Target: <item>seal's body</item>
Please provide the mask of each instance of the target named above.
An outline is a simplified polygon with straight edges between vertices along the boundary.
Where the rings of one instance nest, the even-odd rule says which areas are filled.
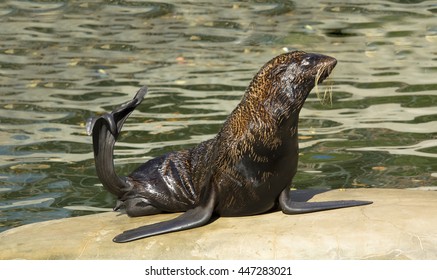
[[[133,100],[120,106],[111,113],[89,120],[87,124],[88,133],[92,133],[97,175],[107,189],[119,198],[115,209],[124,208],[129,216],[138,216],[154,214],[162,212],[186,212],[173,220],[150,225],[127,231],[114,238],[114,242],[126,242],[158,234],[192,228],[206,224],[214,213],[221,216],[238,216],[259,214],[271,210],[278,204],[285,214],[303,213],[369,204],[367,201],[294,202],[290,198],[290,185],[297,170],[298,152],[298,123],[299,113],[308,95],[315,85],[327,78],[336,64],[336,59],[327,56],[296,51],[277,56],[263,66],[251,82],[239,104],[230,115],[216,136],[190,149],[168,153],[145,163],[125,178],[118,177],[115,173],[113,163],[113,147],[123,124],[129,115],[142,101],[147,91],[145,87],[140,89]]]

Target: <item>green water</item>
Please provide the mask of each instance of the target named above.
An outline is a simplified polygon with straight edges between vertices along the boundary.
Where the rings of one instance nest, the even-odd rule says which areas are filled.
[[[0,6],[0,231],[28,223],[100,212],[114,207],[114,198],[103,189],[95,176],[90,137],[85,134],[84,122],[88,117],[107,111],[131,98],[141,85],[149,85],[149,95],[128,121],[117,147],[116,163],[119,174],[126,174],[145,160],[172,150],[189,147],[213,136],[240,99],[251,78],[266,61],[288,49],[298,49],[335,56],[339,62],[333,74],[333,106],[321,105],[315,94],[311,95],[302,110],[300,123],[301,151],[299,170],[294,182],[296,188],[324,187],[329,188],[409,188],[437,186],[437,1],[204,1],[200,2],[174,1],[166,3],[139,1],[44,1],[1,1]]]

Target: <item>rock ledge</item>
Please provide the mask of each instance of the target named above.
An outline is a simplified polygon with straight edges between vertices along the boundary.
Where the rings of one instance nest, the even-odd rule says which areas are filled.
[[[187,259],[311,259],[315,260],[328,259],[437,259],[437,192],[427,190],[361,189],[349,189],[328,191],[314,195],[310,201],[353,199],[375,201],[372,205],[290,216],[277,212],[247,217],[221,218],[203,227],[190,230],[157,236],[125,244],[112,243],[112,237],[125,230],[175,217],[179,214],[165,214],[146,217],[132,218],[112,212],[31,224],[19,227],[0,233],[0,259]],[[305,195],[303,191],[296,191],[296,195]]]

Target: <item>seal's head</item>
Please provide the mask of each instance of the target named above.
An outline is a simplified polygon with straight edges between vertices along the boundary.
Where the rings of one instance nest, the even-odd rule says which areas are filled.
[[[301,51],[295,51],[282,54],[274,58],[265,64],[254,78],[251,83],[248,89],[248,98],[255,102],[267,104],[266,102],[270,104],[279,102],[285,108],[290,108],[292,112],[299,112],[308,95],[313,88],[327,78],[335,66],[337,62],[335,58],[319,54],[312,53],[308,53]]]

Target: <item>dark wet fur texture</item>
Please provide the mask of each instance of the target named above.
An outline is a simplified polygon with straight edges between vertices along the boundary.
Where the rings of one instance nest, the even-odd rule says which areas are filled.
[[[128,115],[142,102],[147,90],[144,86],[131,101],[122,105],[111,113],[88,121],[88,130],[93,136],[93,144],[96,162],[97,175],[108,190],[118,197],[116,209],[124,208],[129,216],[138,216],[154,214],[162,212],[186,212],[175,219],[127,231],[116,237],[115,242],[126,242],[158,234],[192,228],[206,224],[214,213],[220,216],[238,216],[260,214],[278,207],[286,214],[303,213],[369,204],[367,201],[342,201],[309,203],[292,201],[289,188],[297,170],[298,154],[298,123],[299,113],[308,95],[315,85],[316,80],[320,82],[327,78],[336,64],[336,59],[327,56],[297,51],[280,55],[265,64],[252,80],[241,101],[225,122],[222,128],[215,137],[190,149],[168,153],[145,163],[125,178],[117,177],[113,167],[113,146]]]

